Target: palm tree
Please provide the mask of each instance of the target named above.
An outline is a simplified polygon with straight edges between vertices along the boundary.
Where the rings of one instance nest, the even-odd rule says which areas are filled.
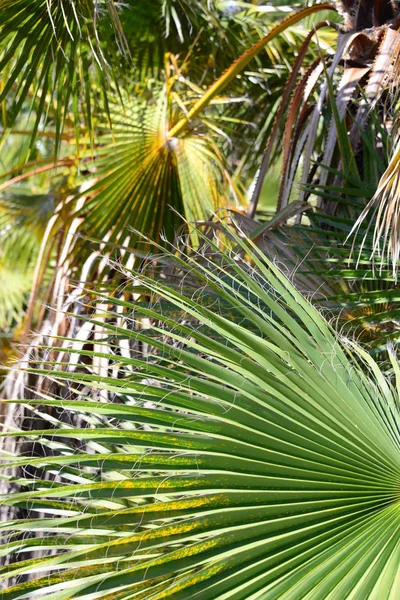
[[[9,303],[3,319],[16,323],[31,288],[24,328],[41,327],[28,352],[31,368],[21,373],[5,407],[20,406],[24,426],[4,435],[8,450],[6,487],[25,487],[3,502],[19,511],[3,527],[6,536],[4,576],[20,579],[3,597],[19,598],[38,590],[55,598],[127,598],[196,597],[201,598],[396,597],[398,453],[398,365],[389,347],[387,376],[365,350],[336,335],[298,290],[342,314],[363,332],[374,322],[373,344],[378,349],[398,336],[398,290],[394,287],[397,259],[377,273],[370,255],[386,259],[376,241],[388,235],[378,214],[375,238],[362,220],[387,188],[392,192],[387,218],[396,213],[396,151],[389,165],[398,68],[397,6],[353,3],[340,6],[346,22],[341,27],[330,4],[311,5],[268,30],[260,21],[260,9],[247,3],[156,2],[134,14],[118,2],[6,0],[0,10],[3,148],[7,148],[4,171],[16,188],[3,185],[2,216],[3,257],[23,270],[22,298]],[[281,162],[283,171],[277,216],[261,225],[253,220],[268,166]],[[234,228],[229,231],[208,217],[230,197],[241,210],[230,210]],[[183,254],[164,255],[168,242],[184,235],[191,242]],[[294,289],[265,256],[296,269]],[[281,81],[287,65],[276,58],[297,49],[285,86]],[[364,242],[352,250],[345,238],[359,225]],[[15,139],[25,139],[21,161],[16,162]],[[338,36],[336,53],[329,52],[332,32]],[[25,239],[27,266],[17,257]],[[236,254],[219,252],[220,244],[228,244]],[[32,219],[32,206],[40,206],[40,219]],[[199,219],[213,234],[192,226]],[[261,128],[251,137],[249,120]],[[35,194],[21,186],[35,183]],[[291,202],[298,186],[300,202]],[[150,247],[158,254],[147,260]]]
[[[21,193],[25,194],[24,211],[29,209],[28,191],[36,186],[37,194],[32,197],[31,216],[38,210],[35,198],[42,198],[40,235],[31,256],[37,270],[24,269],[25,285],[2,301],[11,308],[2,315],[0,326],[8,333],[19,323],[26,307],[25,332],[42,325],[45,313],[37,307],[49,304],[54,307],[69,288],[69,280],[99,279],[99,272],[86,272],[97,250],[90,239],[103,240],[102,253],[110,246],[136,247],[137,237],[132,228],[160,241],[161,232],[170,242],[185,222],[207,220],[216,209],[226,205],[246,207],[245,189],[255,174],[259,153],[272,126],[271,118],[265,122],[265,109],[274,106],[289,62],[277,61],[282,54],[293,55],[308,29],[295,27],[301,20],[328,7],[324,5],[307,8],[268,34],[269,27],[281,16],[284,6],[267,13],[236,3],[219,3],[212,10],[207,2],[153,1],[144,8],[143,3],[84,0],[79,2],[6,0],[0,10],[0,59],[3,142],[8,151],[4,162],[1,207],[5,228],[1,231],[5,249],[10,213],[19,216]],[[68,281],[53,278],[55,271],[64,271]],[[258,58],[251,71],[243,71],[253,58]],[[4,263],[13,262],[4,249]],[[312,58],[317,51],[315,44],[309,54]],[[46,206],[55,214],[50,219]],[[229,96],[222,95],[229,84]]]
[[[110,258],[128,266],[140,263],[148,246],[139,243],[136,229],[161,242],[161,234],[171,241],[183,228],[196,237],[195,230],[184,221],[208,220],[214,210],[226,204],[231,189],[233,205],[244,204],[244,183],[254,177],[256,151],[264,144],[272,122],[265,122],[265,108],[276,103],[282,78],[289,65],[278,60],[284,54],[292,55],[307,31],[289,26],[323,8],[309,8],[269,34],[269,24],[281,18],[283,6],[266,16],[252,7],[227,10],[223,5],[217,14],[204,2],[176,2],[120,3],[83,0],[79,2],[6,0],[0,9],[0,59],[3,144],[3,178],[0,209],[2,215],[0,268],[8,286],[0,286],[0,326],[8,342],[4,349],[4,363],[11,360],[14,340],[28,344],[27,359],[53,336],[74,334],[75,327],[63,311],[66,302],[74,304],[79,288],[101,282],[105,290],[123,284],[125,279],[116,268],[110,268]],[[26,385],[40,388],[40,380],[11,375],[7,375],[5,397],[26,397]],[[6,427],[31,422],[26,408],[9,403],[4,416]],[[32,450],[21,439],[7,438],[2,448],[8,453]],[[88,326],[88,337],[102,338],[101,328]],[[243,69],[253,57],[258,59],[251,71],[243,73]],[[105,360],[94,361],[93,368],[101,374]],[[10,272],[19,279],[10,291]],[[244,51],[239,67],[234,61]],[[230,83],[229,95],[222,95]],[[32,340],[31,329],[38,331]]]
[[[41,325],[46,314],[37,307],[49,304],[55,308],[73,281],[111,276],[90,268],[98,249],[90,240],[103,239],[102,253],[118,246],[135,247],[138,239],[132,228],[158,240],[161,232],[170,241],[184,224],[179,215],[185,215],[187,221],[208,220],[214,210],[228,204],[244,210],[254,217],[269,166],[278,160],[282,163],[282,179],[277,203],[278,215],[285,210],[300,183],[300,202],[317,197],[319,209],[331,217],[350,219],[356,228],[389,188],[393,199],[377,213],[375,238],[366,242],[377,262],[392,258],[393,277],[386,271],[384,280],[396,280],[396,227],[391,225],[396,209],[396,151],[389,167],[388,154],[395,129],[396,104],[389,86],[395,93],[399,60],[396,5],[373,3],[367,8],[356,1],[334,6],[344,15],[344,27],[339,24],[330,5],[314,5],[291,16],[268,33],[258,7],[237,2],[203,3],[150,2],[139,10],[134,1],[126,4],[82,1],[78,6],[63,2],[7,0],[0,12],[3,86],[0,98],[5,141],[25,139],[22,162],[15,163],[13,143],[5,173],[18,192],[2,196],[2,214],[19,214],[21,184],[43,174],[36,196],[55,213],[51,220],[46,209],[41,210],[42,224],[32,238],[38,240],[13,295],[3,294],[2,326],[8,338],[23,314],[31,291],[24,331]],[[16,237],[8,244],[9,221],[2,230],[4,275],[14,269]],[[286,64],[276,58],[296,52],[280,106],[278,100]],[[339,31],[336,54],[325,53],[335,31]],[[375,278],[371,293],[380,292],[385,285]],[[260,126],[259,135],[249,135],[249,122]],[[66,278],[54,280],[54,269],[63,270]],[[391,242],[385,251],[379,253],[380,240]],[[273,23],[283,6],[268,14]],[[235,63],[238,45],[245,52]],[[368,108],[374,98],[375,120]],[[321,20],[306,21],[321,12]],[[266,111],[273,106],[272,115],[265,120]],[[306,23],[299,33],[296,23]],[[327,14],[336,22],[322,20]],[[36,212],[35,196],[30,207]],[[318,91],[320,77],[326,80]],[[344,263],[341,274],[350,270]],[[285,222],[286,212],[277,221]],[[14,247],[9,257],[6,247]]]

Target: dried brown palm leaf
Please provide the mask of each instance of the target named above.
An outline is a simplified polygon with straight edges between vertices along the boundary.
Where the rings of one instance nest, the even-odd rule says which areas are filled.
[[[285,126],[283,149],[284,156],[283,165],[282,181],[278,199],[277,210],[282,210],[288,204],[299,165],[302,161],[302,173],[301,182],[303,186],[308,182],[310,175],[312,158],[315,147],[319,124],[323,108],[328,92],[328,82],[323,83],[316,103],[312,108],[308,105],[308,101],[324,69],[324,65],[319,61],[303,78],[293,96]],[[339,34],[337,50],[328,70],[328,77],[332,77],[347,50],[357,35],[356,33]],[[306,193],[303,189],[300,193],[299,201],[305,201]],[[331,142],[332,154],[336,141],[336,137]]]
[[[380,34],[380,42],[372,64],[368,81],[363,92],[363,97],[360,101],[354,124],[350,133],[350,140],[354,148],[358,145],[360,138],[360,131],[365,128],[366,123],[371,110],[377,103],[387,89],[393,90],[399,79],[400,67],[400,34],[396,31],[390,28],[386,28],[370,35],[370,44],[376,44],[379,38],[378,33]],[[364,44],[364,51],[367,52],[368,46]],[[350,53],[350,58],[355,56],[353,47],[353,53]],[[371,59],[368,56],[364,58],[367,62]]]
[[[323,65],[319,57],[309,69],[299,83],[293,96],[288,112],[284,131],[282,152],[283,156],[282,177],[277,206],[278,213],[288,204],[290,194],[292,187],[295,174],[308,133],[307,124],[308,119],[313,109],[313,105],[309,103],[310,97],[323,71]]]
[[[284,89],[279,109],[276,116],[273,128],[268,140],[265,148],[256,183],[248,209],[247,214],[250,218],[254,217],[264,180],[270,164],[272,152],[282,123],[282,119],[294,88],[296,84],[296,80],[307,53],[311,40],[318,30],[324,27],[329,27],[337,29],[337,24],[327,21],[323,21],[316,24],[306,37],[299,51]],[[304,88],[308,79],[316,64],[315,62],[298,85],[295,92],[294,97],[303,95]],[[287,120],[289,122],[289,115]]]

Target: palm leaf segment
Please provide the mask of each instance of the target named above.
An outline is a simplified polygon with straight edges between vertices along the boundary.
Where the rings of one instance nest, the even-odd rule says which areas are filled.
[[[132,304],[116,293],[113,311],[93,319],[110,334],[96,358],[116,353],[121,338],[155,350],[153,355],[115,356],[118,376],[99,377],[84,371],[50,373],[69,387],[62,399],[25,400],[30,407],[41,405],[53,407],[52,428],[25,434],[53,451],[53,457],[13,459],[11,466],[42,467],[42,479],[25,481],[28,489],[2,501],[44,513],[44,518],[3,524],[7,535],[4,553],[20,553],[20,561],[10,565],[8,576],[35,571],[38,578],[4,590],[3,600],[26,597],[35,590],[51,593],[45,598],[140,598],[148,600],[174,598],[254,600],[258,599],[397,598],[399,589],[399,491],[400,475],[399,402],[400,370],[393,358],[397,387],[385,380],[374,361],[365,354],[368,375],[359,367],[360,351],[336,338],[324,319],[256,248],[249,252],[254,270],[242,266],[240,257],[224,253],[218,257],[214,247],[212,261],[191,259],[187,265],[175,258],[184,280],[188,268],[199,284],[213,290],[213,301],[206,304],[187,286],[187,293],[135,274],[135,280],[154,297],[170,304],[185,316],[181,321],[172,320],[154,305]],[[55,416],[59,410],[80,414],[83,429],[60,426]],[[119,403],[94,402],[90,390],[105,389],[117,395]],[[36,546],[49,549],[48,558],[23,561],[24,552]],[[153,321],[152,329],[131,328],[144,317]],[[27,533],[40,528],[44,538],[27,540]],[[116,326],[121,315],[124,310],[129,327]],[[93,358],[91,349],[82,351]]]
[[[35,266],[40,246],[40,240],[53,207],[51,194],[26,195],[22,193],[16,194],[3,195],[0,199],[0,331],[9,336],[11,327],[20,322],[21,317],[25,309],[32,283]]]

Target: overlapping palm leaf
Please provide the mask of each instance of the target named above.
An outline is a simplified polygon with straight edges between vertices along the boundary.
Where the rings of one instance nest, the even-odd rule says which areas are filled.
[[[3,24],[0,46],[4,49],[1,62],[4,84],[1,94],[3,128],[15,128],[34,139],[38,131],[55,136],[54,149],[69,160],[71,197],[66,203],[64,193],[58,204],[52,230],[44,240],[40,256],[47,255],[46,247],[58,234],[65,242],[59,244],[60,256],[78,234],[72,246],[75,263],[84,264],[93,251],[86,238],[133,247],[136,239],[131,229],[138,230],[158,240],[162,236],[172,240],[183,221],[176,214],[183,214],[188,222],[208,219],[214,209],[228,202],[233,178],[235,202],[245,203],[243,182],[237,185],[240,173],[228,174],[227,156],[234,153],[241,173],[252,176],[256,167],[251,146],[255,142],[246,130],[249,121],[264,119],[261,109],[268,95],[276,94],[279,77],[263,71],[262,65],[272,63],[304,32],[294,28],[303,19],[330,8],[327,4],[307,8],[294,14],[268,33],[259,13],[251,14],[246,9],[230,17],[227,10],[222,11],[221,23],[216,22],[213,11],[201,3],[192,4],[156,3],[150,8],[141,7],[135,21],[134,3],[118,4],[85,0],[80,3],[10,0],[0,11]],[[155,14],[160,40],[174,28],[183,35],[182,57],[171,56],[174,83],[161,101],[160,83],[149,77],[150,60],[133,53],[133,64],[128,67],[119,50],[128,53],[126,38],[133,46],[147,31],[143,24]],[[207,59],[208,43],[190,32],[193,25],[220,32],[222,40]],[[32,144],[23,155],[30,162],[21,177],[26,178],[35,166]],[[268,48],[267,60],[260,61],[255,72],[244,70],[251,60],[258,57]],[[157,32],[152,30],[148,43],[143,45],[143,52],[157,46]],[[261,145],[270,127],[268,123],[260,129],[255,145]],[[41,278],[36,280],[31,299],[36,300]],[[75,138],[79,156],[71,155],[71,141]],[[82,177],[73,177],[78,160]],[[101,95],[103,99],[103,111],[95,106]],[[231,90],[226,98],[220,96],[229,84]],[[115,86],[109,86],[109,73],[114,75]],[[53,166],[50,162],[42,167],[46,173]],[[232,65],[238,53],[238,47],[245,51]],[[29,126],[23,123],[28,114],[33,114],[29,119]],[[80,279],[80,273],[68,274]],[[26,327],[32,326],[30,315]],[[158,63],[158,79],[162,72]],[[138,72],[144,80],[137,81]],[[142,44],[137,44],[140,55]]]
[[[19,553],[20,559],[9,567],[9,576],[33,572],[37,578],[4,590],[3,599],[21,598],[39,590],[42,598],[192,598],[210,599],[369,598],[397,598],[398,586],[400,508],[399,367],[393,358],[397,386],[386,380],[373,360],[352,345],[344,345],[324,319],[257,249],[236,238],[241,254],[219,253],[219,260],[192,259],[181,264],[182,273],[198,279],[198,296],[154,280],[133,273],[134,281],[154,299],[152,308],[124,300],[122,291],[115,294],[110,311],[91,317],[104,328],[103,351],[93,352],[88,343],[84,352],[90,358],[113,354],[118,375],[98,377],[83,366],[71,373],[56,364],[47,375],[66,387],[62,397],[24,400],[33,412],[46,408],[53,412],[46,431],[31,431],[24,438],[41,443],[53,456],[8,458],[10,466],[35,467],[52,476],[20,481],[27,489],[2,501],[41,512],[42,518],[3,524],[6,537],[3,553]],[[219,309],[219,301],[252,322],[257,331],[251,331]],[[117,351],[120,339],[141,343],[142,350],[127,358]],[[172,321],[157,308],[159,299],[178,308],[183,319]],[[58,412],[80,415],[81,428],[59,424]],[[49,552],[46,558],[24,561],[24,551],[38,547]],[[117,403],[95,402],[96,390],[106,390],[116,395]],[[208,307],[201,300],[201,287],[214,289],[215,299]],[[251,257],[252,269],[240,261],[243,249]],[[151,329],[136,328],[143,317],[150,319]],[[39,528],[44,537],[30,540],[28,533]],[[122,308],[125,313],[125,326],[116,326]],[[366,360],[367,373],[358,366],[360,357]],[[218,341],[208,334],[211,329],[224,340]],[[77,341],[69,340],[70,353]]]
[[[385,353],[387,342],[398,342],[400,311],[398,287],[396,279],[396,264],[389,268],[385,245],[379,242],[372,222],[363,220],[376,198],[376,189],[384,190],[379,182],[389,165],[392,142],[390,118],[382,119],[382,110],[373,105],[368,109],[368,122],[364,122],[362,129],[357,121],[358,114],[344,116],[342,101],[335,96],[332,80],[328,77],[328,111],[332,119],[329,136],[333,145],[326,144],[324,155],[313,163],[314,175],[308,182],[300,185],[300,195],[305,202],[293,202],[262,225],[237,213],[234,217],[235,223],[254,240],[271,259],[278,260],[302,292],[309,296],[316,305],[325,307],[337,326],[366,343],[370,351]],[[357,132],[358,140],[354,145],[349,142],[349,128],[352,133]],[[393,235],[396,236],[395,218],[393,224]],[[337,167],[331,165],[330,159],[336,161]],[[393,169],[393,160],[387,172]],[[358,236],[353,235],[357,226]]]
[[[268,44],[276,39],[290,27],[310,15],[328,9],[330,5],[324,4],[308,8],[291,15],[240,56],[205,92],[197,88],[194,98],[180,99],[167,77],[166,90],[136,99],[128,99],[126,94],[122,94],[123,101],[119,104],[111,99],[107,101],[107,113],[111,121],[106,124],[96,121],[96,129],[101,132],[96,137],[96,147],[91,149],[87,157],[81,156],[81,168],[93,176],[92,181],[60,209],[55,229],[60,226],[67,231],[65,239],[70,243],[71,234],[68,230],[72,218],[72,229],[75,236],[77,219],[81,221],[78,241],[72,245],[75,258],[82,263],[93,252],[91,247],[80,243],[84,238],[100,239],[107,243],[134,247],[136,238],[131,229],[142,231],[157,240],[161,234],[171,240],[182,222],[177,214],[183,214],[188,221],[207,219],[214,209],[225,204],[229,196],[229,178],[224,159],[213,137],[213,132],[222,133],[215,125],[211,114],[204,121],[199,118],[208,106],[222,101],[219,95]],[[174,69],[174,78],[180,80],[181,76],[176,60],[171,58]],[[93,152],[96,160],[90,162]],[[184,79],[186,86],[191,84]]]
[[[329,168],[345,175],[344,186],[349,177],[360,176],[362,180],[366,178],[362,171],[362,160],[357,156],[362,134],[377,106],[381,123],[392,133],[396,131],[400,45],[397,24],[399,9],[394,4],[381,11],[378,3],[370,1],[370,10],[361,8],[360,0],[351,0],[341,7],[345,18],[344,27],[322,21],[309,34],[300,50],[283,93],[275,124],[265,150],[259,177],[248,212],[249,216],[254,216],[263,181],[277,149],[282,152],[282,173],[278,203],[278,210],[285,208],[294,193],[302,201],[305,197],[304,187],[311,181],[337,188],[339,183],[337,177],[330,172]],[[319,36],[319,30],[328,26],[338,29],[337,46],[334,57],[321,51],[319,58],[296,80],[302,64],[307,46],[312,38]],[[392,199],[388,204],[387,219],[383,207],[379,212],[380,224],[377,228],[377,235],[381,244],[391,239],[391,247],[396,247],[392,238],[397,236],[397,230],[390,236],[390,219],[395,203]],[[383,191],[392,189],[395,195],[396,185],[391,184],[396,158],[395,152],[390,170],[379,185],[375,205],[385,206]],[[349,152],[356,154],[356,160],[348,161]],[[295,190],[298,180],[302,184],[299,195]]]
[[[299,290],[324,312],[328,318],[333,320],[336,328],[346,335],[356,338],[367,346],[370,352],[386,352],[388,343],[398,343],[400,335],[400,295],[397,282],[390,268],[381,268],[379,257],[373,250],[373,231],[367,232],[365,226],[362,231],[364,243],[362,249],[354,249],[348,238],[354,222],[353,218],[342,216],[326,215],[322,211],[314,210],[309,206],[305,213],[309,222],[308,224],[269,225],[269,221],[261,225],[236,214],[233,218],[234,224],[243,232],[253,238],[259,248],[282,268]],[[359,214],[365,203],[354,199],[351,206]],[[336,202],[341,201],[336,197]]]

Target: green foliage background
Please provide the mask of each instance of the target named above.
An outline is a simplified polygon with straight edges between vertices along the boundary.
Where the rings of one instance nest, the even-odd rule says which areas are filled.
[[[400,328],[398,283],[400,182],[398,131],[400,44],[398,3],[353,0],[334,4],[227,0],[3,0],[0,9],[0,362],[2,366],[0,511],[2,540],[0,578],[4,598],[185,600],[396,599],[399,595],[400,370],[396,354]]]

